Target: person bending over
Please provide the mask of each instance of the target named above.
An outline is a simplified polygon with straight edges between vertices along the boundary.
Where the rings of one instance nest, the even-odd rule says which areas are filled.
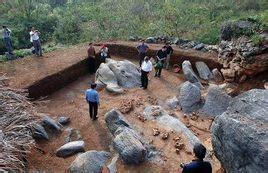
[[[142,61],[141,70],[141,85],[142,83],[141,87],[144,89],[147,89],[148,85],[148,76],[149,74],[152,70],[152,64],[150,60],[149,61],[149,57],[146,56],[144,59],[143,63]]]
[[[212,173],[212,168],[210,163],[202,160],[205,158],[206,153],[206,149],[202,144],[198,143],[194,145],[194,147],[193,151],[195,155],[195,159],[190,163],[186,164],[181,164],[182,169],[183,167],[182,173]]]
[[[97,85],[94,83],[91,84],[91,89],[88,89],[86,92],[86,100],[89,105],[89,111],[90,117],[92,120],[96,120],[98,117],[97,118],[98,111],[98,107],[100,104],[99,98],[99,94],[95,89]]]

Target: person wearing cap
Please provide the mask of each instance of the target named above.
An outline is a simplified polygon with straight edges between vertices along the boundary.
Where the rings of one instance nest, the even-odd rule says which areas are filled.
[[[91,74],[95,73],[95,69],[96,71],[95,66],[95,49],[92,43],[89,43],[89,47],[87,51],[88,55],[89,66],[89,70],[90,74]]]
[[[41,34],[37,29],[36,31],[35,27],[32,27],[30,33],[29,32],[30,36],[30,40],[33,44],[36,56],[42,56],[42,50],[41,46],[40,35]]]
[[[13,55],[13,47],[11,37],[11,31],[8,27],[7,29],[7,26],[2,26],[3,30],[3,39],[6,46],[7,52],[11,55]]]
[[[183,167],[182,173],[212,173],[212,168],[210,163],[206,161],[203,161],[206,155],[206,149],[202,144],[198,143],[194,145],[193,151],[195,155],[195,159],[190,163],[186,164],[181,164],[182,169]]]
[[[167,51],[165,50],[167,50],[166,46],[164,46],[159,50],[158,51],[156,57],[155,72],[155,76],[153,77],[159,77],[161,76],[161,72],[164,64],[164,62],[167,56]]]
[[[101,62],[104,63],[105,63],[106,58],[109,58],[109,50],[107,46],[107,45],[104,44],[101,49],[100,52],[101,58]]]
[[[167,47],[166,53],[167,51],[167,56],[165,64],[165,67],[168,71],[169,67],[170,58],[173,53],[173,51],[174,51],[169,42],[167,43],[166,44],[166,49]]]
[[[148,76],[149,74],[152,70],[152,64],[150,60],[149,61],[149,57],[146,56],[144,59],[143,63],[142,61],[141,70],[141,86],[143,89],[147,89],[148,85]]]
[[[86,90],[86,100],[89,105],[89,111],[90,117],[92,120],[96,120],[98,118],[97,116],[98,112],[98,108],[100,104],[99,95],[99,93],[95,90],[97,89],[95,89],[97,85],[94,83],[91,84],[91,89]]]
[[[139,62],[140,68],[145,57],[148,50],[149,50],[149,46],[146,44],[144,40],[142,40],[141,44],[137,46],[138,54],[139,52]]]

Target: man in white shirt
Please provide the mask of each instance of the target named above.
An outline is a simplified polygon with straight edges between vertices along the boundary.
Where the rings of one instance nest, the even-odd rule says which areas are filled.
[[[150,60],[149,61],[149,57],[146,56],[144,59],[143,63],[142,61],[141,70],[141,83],[142,85],[140,86],[144,89],[147,89],[148,83],[148,76],[149,74],[152,70],[152,64]]]
[[[34,47],[35,53],[37,56],[42,56],[42,52],[41,43],[39,36],[41,33],[33,27],[32,28],[30,34],[30,41],[32,42]]]

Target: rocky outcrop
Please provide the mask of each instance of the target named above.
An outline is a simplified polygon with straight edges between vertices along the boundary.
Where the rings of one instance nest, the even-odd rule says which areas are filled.
[[[84,152],[85,150],[85,145],[84,141],[72,141],[74,142],[70,142],[62,146],[56,151],[56,155],[59,157],[63,157],[64,158],[75,154],[80,152]]]
[[[222,113],[226,111],[232,98],[228,95],[220,88],[216,85],[213,85],[208,88],[208,92],[205,103],[202,109],[203,112],[210,116],[215,117],[222,114]]]
[[[116,93],[121,93],[123,92],[123,88],[132,88],[140,86],[140,71],[138,67],[129,61],[127,60],[121,61],[117,61],[110,59],[106,59],[106,63],[102,63],[96,73],[96,82],[98,83],[105,84],[107,90]]]
[[[73,162],[69,168],[69,171],[72,173],[101,173],[103,168],[110,157],[110,153],[108,152],[103,151],[99,151],[91,150],[93,151],[88,151],[78,156]]]
[[[259,25],[253,22],[247,21],[237,21],[235,22],[228,22],[223,24],[221,32],[222,41],[219,45],[218,56],[218,61],[223,64],[223,68],[221,71],[224,77],[227,82],[231,82],[235,81],[237,82],[241,82],[245,81],[248,77],[251,77],[257,74],[268,70],[268,46],[266,41],[265,43],[265,39],[260,39],[266,35],[264,34],[257,34]],[[253,41],[251,38],[252,34],[255,34],[258,39]]]
[[[192,66],[190,62],[191,61],[185,61],[182,63],[182,67],[183,73],[186,79],[187,80],[192,83],[200,83],[200,86],[201,84],[198,78],[194,72],[192,68]]]
[[[209,80],[213,78],[213,76],[210,70],[207,65],[203,62],[200,61],[195,63],[197,71],[198,71],[199,77],[205,80]]]
[[[187,81],[186,82],[182,84],[178,97],[179,103],[183,112],[188,113],[194,112],[195,111],[201,108],[202,104],[201,96],[201,92],[199,88],[195,85],[194,84]]]
[[[235,98],[231,103],[227,111],[215,119],[212,128],[212,142],[215,154],[228,173],[262,173],[267,172],[268,168],[267,160],[268,150],[267,145],[268,147],[268,118],[267,114],[268,110],[268,91],[266,90],[254,89],[240,95]]]
[[[130,127],[126,121],[125,123],[123,116],[118,110],[112,109],[112,110],[107,113],[106,112],[105,119],[106,123],[110,131],[113,135],[114,137],[113,141],[113,145],[115,149],[119,154],[123,161],[127,164],[139,164],[145,160],[147,152],[147,150],[141,137],[137,132],[130,128]]]

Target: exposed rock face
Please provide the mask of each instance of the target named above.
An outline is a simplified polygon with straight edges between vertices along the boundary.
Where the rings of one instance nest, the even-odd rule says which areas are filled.
[[[186,79],[190,82],[193,83],[200,83],[199,79],[198,78],[194,72],[191,65],[190,61],[184,61],[182,64],[182,69]]]
[[[71,173],[101,173],[102,171],[103,166],[104,166],[110,157],[110,153],[103,151],[99,151],[91,150],[93,151],[88,151],[76,157],[76,158],[71,165],[69,169]]]
[[[105,119],[106,123],[109,129],[114,136],[113,145],[116,150],[119,154],[123,161],[128,164],[138,164],[144,161],[146,157],[147,151],[145,147],[144,142],[139,134],[135,131],[129,127],[128,123],[124,121],[123,116],[118,110],[112,109],[112,110],[107,113],[106,112]]]
[[[213,78],[215,82],[220,82],[224,81],[224,79],[220,71],[216,68],[212,70],[212,72]]]
[[[61,131],[61,125],[58,123],[53,119],[48,116],[44,116],[43,121],[42,122],[44,126],[52,130],[59,131]]]
[[[221,27],[221,39],[224,40],[230,41],[232,38],[247,34],[251,34],[256,27],[256,26],[253,22],[240,20],[238,21],[228,21],[224,23],[223,24]]]
[[[43,139],[48,140],[49,138],[47,133],[43,126],[39,124],[36,124],[32,127],[34,127],[33,136],[35,139]]]
[[[96,73],[96,79],[97,83],[101,83],[106,85],[106,89],[109,91],[117,93],[122,93],[123,91],[122,87],[123,88],[131,88],[140,86],[140,71],[138,67],[129,61],[127,60],[121,61],[117,61],[110,59],[106,59],[106,63],[102,63]]]
[[[206,113],[206,114],[210,116],[215,117],[222,114],[222,113],[226,111],[232,98],[223,91],[222,89],[215,85],[211,85],[208,90],[208,94],[203,108],[202,107],[202,111]]]
[[[196,142],[197,143],[201,143],[201,141],[194,135],[192,131],[187,128],[184,123],[179,120],[179,119],[169,115],[167,111],[165,110],[160,106],[150,106],[146,107],[143,113],[145,117],[149,120],[155,119],[158,122],[165,126],[170,128],[175,131],[179,133],[182,133],[188,139],[190,146],[189,146],[192,150]],[[157,116],[155,116],[155,112],[159,112],[157,114]]]
[[[62,146],[57,150],[56,154],[58,157],[62,157],[64,158],[75,154],[80,152],[84,152],[85,150],[85,145],[84,141],[72,141],[74,142],[70,142]]]
[[[178,101],[177,97],[172,97],[174,98],[169,99],[166,101],[166,105],[171,108],[174,109],[179,105],[179,99]]]
[[[223,68],[221,71],[226,81],[230,82],[237,81],[243,81],[247,77],[251,77],[257,74],[268,70],[268,45],[257,46],[251,41],[249,37],[243,36],[235,40],[234,38],[232,41],[221,41],[219,48],[218,61],[223,64]],[[244,78],[243,80],[240,78]]]
[[[183,83],[180,89],[180,92],[178,97],[179,103],[181,107],[183,112],[190,113],[197,110],[201,108],[202,104],[201,96],[201,92],[199,88],[195,85],[187,81],[184,83]]]
[[[199,74],[199,77],[205,80],[209,80],[213,78],[213,76],[210,70],[207,65],[203,62],[199,61],[200,62],[196,62],[196,68]]]
[[[268,91],[264,90],[254,89],[240,95],[235,98],[231,103],[227,111],[215,119],[212,128],[212,143],[216,155],[227,172],[232,173],[262,173],[267,172],[268,168],[267,160],[268,152],[268,125],[268,118],[267,114],[268,110]]]

